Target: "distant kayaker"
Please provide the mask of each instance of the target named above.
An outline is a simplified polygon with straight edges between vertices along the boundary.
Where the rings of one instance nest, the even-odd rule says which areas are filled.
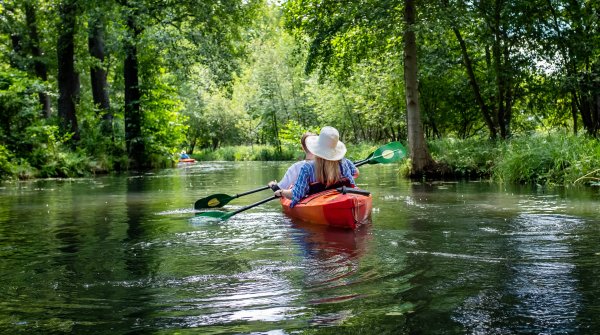
[[[307,137],[305,141],[307,149],[315,156],[314,161],[307,162],[301,168],[297,180],[291,189],[284,189],[276,191],[274,195],[279,197],[282,196],[292,200],[290,207],[294,207],[296,203],[310,193],[343,185],[355,187],[354,177],[358,176],[358,170],[352,162],[344,157],[346,152],[346,146],[339,139],[339,132],[334,127],[323,127],[318,137],[316,136]]]
[[[306,139],[309,137],[316,137],[316,134],[309,132],[305,132],[301,138],[301,145],[305,155],[304,159],[295,163],[288,168],[282,180],[278,182],[275,180],[268,183],[268,186],[275,191],[282,189],[289,189],[297,179],[301,168],[304,164],[314,159],[314,155],[307,149],[306,144]]]
[[[180,155],[180,159],[190,159],[190,156],[185,152],[187,151],[183,150],[182,151]]]

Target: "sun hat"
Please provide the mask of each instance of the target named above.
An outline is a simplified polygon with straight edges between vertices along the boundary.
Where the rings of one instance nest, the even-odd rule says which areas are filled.
[[[343,158],[347,150],[345,145],[339,139],[339,132],[334,127],[326,126],[321,129],[319,136],[310,136],[306,138],[306,145],[310,152],[317,156],[327,160],[337,161]]]

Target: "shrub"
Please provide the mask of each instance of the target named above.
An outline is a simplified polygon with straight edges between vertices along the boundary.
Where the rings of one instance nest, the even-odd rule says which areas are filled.
[[[534,183],[542,185],[560,185],[573,184],[581,177],[597,169],[600,165],[600,143],[596,139],[583,135],[576,136],[558,132],[553,133],[535,133],[528,136],[517,137],[504,141],[493,141],[482,139],[457,140],[449,138],[445,139],[430,141],[429,145],[433,158],[437,161],[450,167],[456,175],[471,177],[489,177],[499,182],[514,183]]]
[[[492,141],[479,139],[473,139],[459,140],[452,138],[446,138],[444,139],[434,140],[429,142],[429,147],[433,158],[440,163],[450,166],[455,175],[466,177],[472,176],[485,177],[491,176],[495,162],[499,154],[500,149],[496,143]]]
[[[205,149],[192,155],[196,160],[207,161],[274,161],[278,160],[285,161],[298,159],[299,157],[303,157],[301,150],[297,150],[285,148],[284,147],[280,153],[274,146],[254,145],[256,146],[229,146],[218,148],[217,150]]]
[[[15,166],[10,162],[13,158],[13,156],[4,146],[0,144],[0,179],[7,179],[15,175]]]

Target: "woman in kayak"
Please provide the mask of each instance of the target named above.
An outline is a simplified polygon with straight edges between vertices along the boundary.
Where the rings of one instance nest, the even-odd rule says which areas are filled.
[[[358,176],[358,170],[352,162],[344,157],[346,152],[346,147],[339,139],[339,132],[334,127],[323,127],[318,137],[316,136],[307,137],[305,141],[307,149],[315,156],[314,161],[307,162],[301,168],[297,179],[292,188],[275,191],[274,195],[279,197],[282,196],[292,200],[290,207],[294,207],[296,203],[309,194],[315,193],[321,190],[337,187],[344,185],[348,186],[355,187],[355,183],[354,178]]]
[[[305,156],[304,160],[298,161],[288,168],[282,180],[278,182],[275,180],[268,183],[268,186],[274,191],[281,189],[287,189],[291,187],[293,183],[297,180],[300,170],[304,164],[314,159],[314,155],[307,149],[306,144],[306,139],[309,137],[316,137],[316,134],[309,132],[305,132],[301,138],[301,145],[304,152]]]

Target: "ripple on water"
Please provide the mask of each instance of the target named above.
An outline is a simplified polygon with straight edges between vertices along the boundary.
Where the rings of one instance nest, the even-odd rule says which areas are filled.
[[[467,298],[455,312],[453,318],[465,326],[468,331],[473,333],[500,334],[515,332],[532,333],[572,333],[578,326],[577,318],[582,304],[582,298],[579,288],[579,277],[575,274],[576,268],[574,259],[578,256],[573,250],[572,240],[577,238],[577,231],[583,223],[580,219],[563,215],[526,213],[518,216],[510,222],[508,227],[503,227],[503,236],[512,253],[507,255],[508,276],[503,280],[502,285],[496,284],[495,289],[486,288]]]

